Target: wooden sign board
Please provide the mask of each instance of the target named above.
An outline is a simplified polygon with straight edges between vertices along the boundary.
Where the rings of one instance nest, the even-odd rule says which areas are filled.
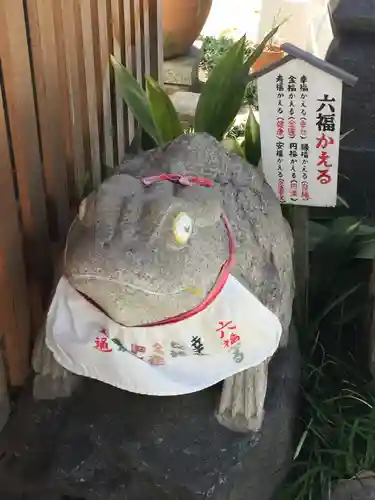
[[[298,205],[327,207],[336,205],[342,95],[342,80],[300,59],[292,59],[258,77],[259,120],[260,124],[262,155],[262,167],[266,179],[282,203]]]

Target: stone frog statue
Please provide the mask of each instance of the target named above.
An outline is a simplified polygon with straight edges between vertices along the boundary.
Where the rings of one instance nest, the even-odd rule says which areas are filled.
[[[118,323],[126,325],[148,325],[181,315],[198,307],[214,288],[225,262],[229,259],[230,246],[228,229],[222,219],[223,212],[228,219],[236,250],[235,266],[231,271],[257,298],[279,318],[283,331],[280,345],[285,346],[288,340],[294,291],[291,230],[283,218],[278,200],[260,173],[236,155],[228,154],[216,140],[204,134],[182,136],[165,147],[146,152],[125,162],[117,172],[81,203],[78,215],[68,237],[63,271],[71,285],[90,299]],[[216,414],[218,421],[232,430],[242,432],[259,430],[262,423],[267,386],[268,358],[260,365],[241,372],[225,380]],[[69,394],[78,378],[56,364],[41,338],[34,352],[34,367],[37,373],[33,391],[42,398],[48,384],[54,384],[56,395]],[[185,175],[179,182],[152,182],[152,177],[160,174]],[[188,187],[183,185],[190,176],[199,179]],[[213,181],[213,187],[207,190],[206,179]],[[148,178],[148,186],[140,181]]]

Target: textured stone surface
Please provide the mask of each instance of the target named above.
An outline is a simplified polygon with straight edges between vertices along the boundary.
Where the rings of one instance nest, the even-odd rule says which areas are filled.
[[[341,34],[355,33],[358,34],[374,33],[375,29],[375,4],[373,0],[330,0],[329,4],[333,22],[337,31]]]
[[[258,435],[235,434],[220,426],[212,415],[212,408],[220,394],[220,386],[187,396],[164,398],[137,396],[94,381],[86,381],[81,392],[68,400],[49,402],[29,402],[19,409],[21,431],[16,435],[20,442],[15,453],[7,458],[6,466],[0,467],[0,499],[5,488],[15,495],[23,492],[39,500],[61,499],[57,494],[82,500],[192,500],[200,499],[241,500],[269,500],[274,489],[283,476],[291,454],[291,437],[299,379],[299,359],[297,347],[293,341],[286,348],[280,349],[270,364],[270,381],[267,395],[263,428]]]
[[[56,412],[52,403],[45,415],[42,403],[32,419],[37,429],[27,447],[29,453],[14,461],[12,471],[29,478],[49,476],[48,486],[86,500],[139,500],[194,500],[198,498],[268,500],[282,475],[290,453],[295,394],[298,386],[298,351],[293,343],[288,342],[293,296],[292,241],[290,229],[283,219],[278,201],[260,173],[235,155],[230,155],[211,137],[204,135],[182,137],[165,147],[136,157],[124,165],[120,174],[106,183],[93,204],[93,198],[85,202],[80,210],[81,222],[72,230],[68,244],[66,272],[75,271],[113,275],[111,266],[115,266],[118,282],[138,285],[130,295],[128,290],[120,303],[110,301],[119,292],[118,283],[113,296],[112,283],[86,288],[85,282],[73,283],[107,310],[134,324],[160,319],[194,307],[202,299],[194,297],[161,299],[139,292],[139,284],[150,290],[176,290],[189,281],[206,291],[211,288],[228,253],[228,235],[219,218],[222,205],[230,221],[237,246],[236,265],[233,271],[279,318],[283,326],[282,346],[271,361],[269,370],[247,371],[223,382],[230,385],[235,380],[246,380],[240,386],[253,388],[258,415],[251,415],[250,428],[260,429],[264,409],[264,421],[260,433],[236,434],[218,424],[214,411],[219,405],[221,385],[189,396],[163,398],[139,396],[92,381],[86,381],[80,392],[68,400],[70,411]],[[192,214],[197,226],[191,245],[177,251],[166,245],[166,239],[150,239],[150,235],[163,233],[163,217],[175,203]],[[135,177],[157,174],[162,172],[183,173],[207,177],[215,181],[216,189],[193,187],[185,188],[169,183],[156,184],[146,190]],[[151,196],[153,203],[144,210],[145,196]],[[106,242],[106,246],[97,245],[96,239]],[[263,398],[267,387],[267,399],[263,409]],[[37,442],[42,442],[46,448],[42,450]],[[125,254],[126,244],[132,251]]]
[[[182,136],[166,146],[138,156],[124,164],[119,173],[103,183],[97,193],[92,193],[81,205],[78,218],[70,231],[66,249],[65,274],[73,286],[90,298],[114,320],[125,325],[141,325],[160,321],[194,309],[213,288],[223,264],[228,257],[229,239],[220,214],[223,209],[229,220],[236,243],[236,261],[231,273],[240,280],[279,318],[283,328],[282,345],[287,342],[294,292],[291,230],[282,216],[279,202],[261,174],[236,155],[229,155],[217,141],[208,135],[199,134]],[[226,380],[219,410],[219,421],[231,429],[240,430],[239,421],[243,432],[258,430],[262,419],[262,409],[267,383],[267,367],[257,370],[249,370]],[[212,179],[216,186],[212,189],[195,185],[188,188],[168,182],[155,183],[146,188],[140,181],[140,177],[159,174],[164,172],[195,175]],[[193,234],[186,245],[177,245],[171,232],[176,214],[186,212],[193,219]],[[199,294],[184,293],[187,287],[201,290]]]
[[[163,62],[164,80],[165,84],[181,85],[186,86],[193,90],[198,86],[198,70],[202,54],[202,42],[196,41],[189,51],[188,54],[180,57],[165,61]]]
[[[51,351],[46,347],[45,340],[45,331],[44,326],[39,333],[33,348],[32,361],[32,366],[35,373],[33,384],[33,395],[35,399],[49,399],[69,397],[79,385],[80,378],[74,374],[66,370],[56,362]],[[61,275],[63,267],[63,253],[55,265],[54,285],[56,285]]]
[[[348,147],[342,147],[340,151],[340,173],[342,174],[339,178],[339,192],[347,202],[350,208],[350,212],[360,215],[370,216],[375,217],[375,187],[374,176],[375,154],[375,149],[356,149]],[[341,215],[348,215],[348,210],[342,210]],[[335,214],[339,213],[337,208]]]
[[[222,265],[228,256],[228,235],[220,216],[222,207],[229,219],[236,244],[236,263],[231,273],[244,282],[260,301],[277,315],[284,329],[284,340],[287,336],[291,317],[294,288],[292,256],[292,236],[289,226],[283,218],[278,200],[262,176],[236,155],[229,155],[217,141],[208,135],[184,135],[165,147],[142,154],[124,164],[119,174],[106,181],[97,193],[85,203],[84,216],[72,228],[67,244],[65,272],[72,285],[92,299],[116,321],[130,325],[146,324],[164,319],[192,309],[202,302],[202,296],[186,293],[175,293],[188,286],[198,288],[204,297],[214,285]],[[197,186],[186,188],[168,182],[156,183],[146,189],[139,180],[140,177],[159,174],[164,172],[181,173],[206,177],[215,181],[215,190]],[[187,245],[182,247],[175,244],[169,237],[174,215],[181,211],[187,212],[194,220],[194,232]],[[100,276],[100,281],[94,280],[93,276]]]
[[[363,479],[343,481],[334,491],[332,496],[332,500],[375,500],[375,478],[361,478]]]
[[[373,96],[373,90],[375,83],[375,1],[361,0],[357,1],[347,0],[330,0],[330,8],[335,38],[327,54],[328,61],[357,76],[359,80],[355,87],[351,88],[344,85],[341,132],[353,131],[341,142],[339,170],[348,180],[341,178],[340,194],[349,199],[350,210],[355,213],[366,215],[370,213],[374,214],[374,187],[375,127],[375,102]]]
[[[35,399],[49,399],[69,397],[74,391],[78,385],[80,380],[78,376],[69,372],[56,362],[51,351],[47,347],[45,343],[45,332],[43,328],[38,337],[33,352],[33,368],[36,374],[34,379],[33,388],[33,394]]]
[[[172,96],[174,93],[179,92],[189,92],[191,91],[191,87],[190,86],[178,85],[168,84],[164,84],[163,88],[169,96]]]
[[[343,91],[342,119],[341,132],[344,133],[350,130],[353,130],[342,142],[343,147],[355,149],[375,149],[375,102],[373,98],[374,77],[375,73],[375,37],[373,40],[354,35],[335,39],[330,48],[327,55],[327,60],[341,68],[353,74],[359,78],[357,84],[353,87],[344,86]]]

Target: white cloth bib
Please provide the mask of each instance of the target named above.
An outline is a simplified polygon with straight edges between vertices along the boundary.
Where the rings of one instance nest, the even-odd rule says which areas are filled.
[[[86,376],[135,393],[164,396],[185,394],[199,391],[248,368],[256,366],[273,355],[279,344],[282,328],[277,317],[231,274],[223,289],[214,301],[203,311],[185,320],[161,326],[125,327],[114,322],[90,303],[63,278],[59,282],[47,317],[46,330],[46,343],[58,363],[75,374]]]

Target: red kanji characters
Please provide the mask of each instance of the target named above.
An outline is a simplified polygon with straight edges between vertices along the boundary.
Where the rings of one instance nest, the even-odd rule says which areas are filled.
[[[95,349],[99,350],[101,352],[112,352],[112,348],[108,346],[108,332],[103,327],[99,332],[103,335],[96,337],[95,342]]]
[[[334,139],[331,137],[329,137],[324,134],[322,134],[321,137],[320,137],[316,139],[317,141],[316,148],[318,149],[323,148],[321,149],[325,149],[329,146],[327,145],[333,145],[334,143]]]
[[[278,139],[283,139],[284,137],[284,119],[282,118],[278,118],[276,122],[276,135]]]
[[[289,194],[293,201],[297,201],[295,199],[299,198],[298,197],[298,185],[297,181],[293,180],[292,180],[290,184],[290,190]]]
[[[232,346],[238,342],[239,340],[240,342],[240,336],[234,333],[231,333],[230,336],[230,345]]]
[[[153,365],[154,366],[161,366],[165,365],[165,361],[163,357],[162,356],[154,355],[149,359],[149,364]]]
[[[279,200],[283,202],[285,201],[285,193],[284,182],[283,180],[279,180],[278,183],[278,192]]]
[[[329,173],[328,169],[323,169],[325,170],[318,170],[319,174],[317,178],[318,182],[319,180],[321,184],[326,184],[330,183],[332,179],[330,174]]]
[[[231,346],[235,344],[240,340],[240,336],[238,335],[233,331],[237,329],[237,326],[232,323],[234,322],[230,321],[225,322],[220,320],[219,324],[219,328],[215,331],[220,332],[220,338],[223,339],[223,345],[225,348],[229,348]],[[229,329],[229,337],[225,338],[225,329]]]
[[[332,165],[327,163],[330,157],[326,151],[322,151],[319,156],[319,159],[317,165],[318,166],[324,165],[327,168],[331,167]]]
[[[153,346],[153,354],[149,360],[149,363],[154,366],[160,366],[165,365],[164,352],[163,346],[159,343],[155,343]]]
[[[224,333],[224,329],[227,328],[230,330],[236,330],[237,327],[231,323],[233,322],[231,321],[226,322],[220,321],[219,322],[219,328],[215,331],[220,332],[221,336],[220,338],[223,339],[225,334]]]
[[[223,346],[226,348],[228,348],[234,345],[238,342],[240,341],[240,336],[236,334],[232,333],[231,332],[229,339],[228,338],[223,341]]]
[[[141,345],[133,344],[131,346],[131,350],[132,354],[133,354],[141,359],[143,359],[142,353],[143,355],[146,351],[146,347]]]
[[[324,151],[327,147],[334,144],[334,139],[326,134],[321,134],[321,136],[317,138],[316,149],[321,149],[318,160],[316,166],[319,167],[325,167],[323,168],[318,168],[318,173],[317,180],[322,184],[326,184],[330,183],[332,179],[329,170],[332,166],[332,164],[327,162],[329,162],[330,156],[327,151]]]
[[[304,201],[308,201],[310,198],[309,192],[308,189],[308,183],[306,182],[302,182],[302,192],[301,196]]]
[[[288,123],[288,132],[289,138],[295,138],[296,134],[296,123],[295,118],[289,118]]]

